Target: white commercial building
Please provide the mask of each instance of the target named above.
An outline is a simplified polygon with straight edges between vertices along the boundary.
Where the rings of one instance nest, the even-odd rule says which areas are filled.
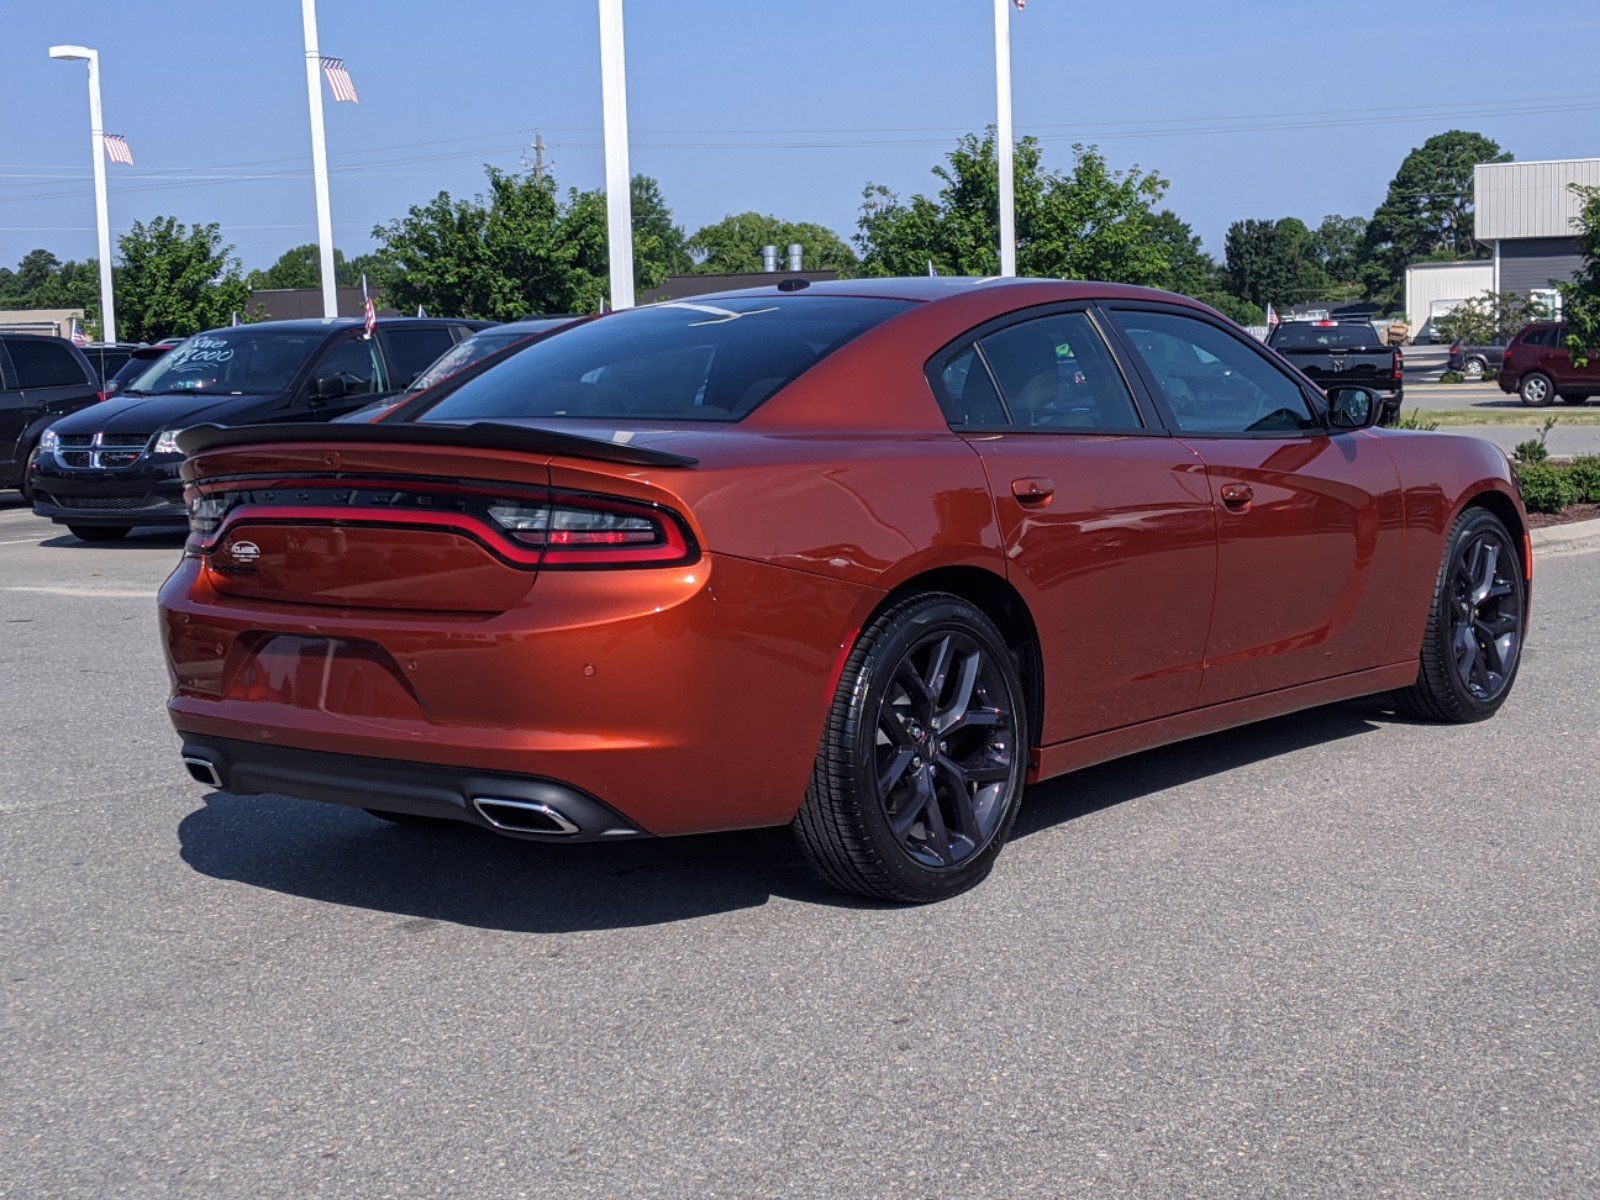
[[[1536,162],[1480,164],[1474,170],[1475,235],[1479,241],[1493,245],[1493,290],[1555,299],[1554,281],[1567,281],[1581,265],[1576,218],[1583,202],[1573,187],[1600,187],[1600,157]]]
[[[1494,288],[1494,264],[1486,259],[1455,262],[1435,262],[1414,264],[1405,270],[1405,306],[1406,318],[1413,337],[1425,339],[1432,336],[1431,322],[1447,313],[1457,305]]]

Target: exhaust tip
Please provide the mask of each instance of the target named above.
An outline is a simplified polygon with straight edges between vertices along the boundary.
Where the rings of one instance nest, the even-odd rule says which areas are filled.
[[[198,782],[222,790],[223,782],[215,764],[208,759],[194,755],[183,755],[183,762],[190,776]]]
[[[571,836],[580,833],[580,827],[554,807],[546,803],[490,797],[474,797],[472,801],[474,807],[485,820],[496,829],[517,833],[531,833],[560,836]]]

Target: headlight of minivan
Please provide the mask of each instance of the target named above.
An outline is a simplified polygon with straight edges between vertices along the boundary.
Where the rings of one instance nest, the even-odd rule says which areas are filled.
[[[53,428],[47,428],[41,436],[38,445],[39,453],[53,453],[59,449],[59,436]]]
[[[182,430],[167,430],[160,433],[157,438],[152,453],[159,454],[181,454],[182,452],[178,446],[177,439]]]

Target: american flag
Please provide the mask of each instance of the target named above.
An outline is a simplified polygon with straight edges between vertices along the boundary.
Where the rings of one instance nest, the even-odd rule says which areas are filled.
[[[320,62],[336,102],[348,101],[354,103],[359,103],[356,89],[343,59],[335,57],[320,56]]]
[[[69,336],[74,345],[81,347],[88,346],[89,340],[78,318],[72,317],[70,323]]]
[[[373,302],[368,291],[367,278],[363,273],[362,282],[365,336],[370,339],[376,331],[376,316]]]
[[[1276,313],[1272,304],[1269,302],[1266,306],[1266,322],[1269,330],[1276,327],[1280,324],[1280,319]]]
[[[125,136],[110,133],[102,135],[106,152],[111,161],[131,166],[135,164]]]
[[[1014,0],[1016,8],[1020,11],[1026,8],[1026,0]]]

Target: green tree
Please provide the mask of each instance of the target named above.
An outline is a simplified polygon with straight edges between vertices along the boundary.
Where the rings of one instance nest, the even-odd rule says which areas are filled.
[[[804,268],[811,270],[837,270],[846,276],[853,275],[857,265],[856,256],[848,244],[829,228],[810,222],[789,222],[772,215],[746,212],[726,216],[721,221],[702,227],[688,240],[687,249],[695,260],[692,270],[698,273],[730,273],[760,271],[762,266],[762,248],[768,245],[776,245],[784,256],[790,243],[802,246]]]
[[[1015,147],[1015,216],[1019,275],[1090,279],[1146,284],[1158,283],[1170,269],[1165,247],[1152,236],[1155,206],[1165,193],[1168,182],[1152,172],[1112,170],[1097,149],[1075,144],[1073,170],[1065,173],[1043,169],[1038,141],[1023,137]],[[864,275],[924,274],[930,263],[943,274],[990,275],[998,272],[998,174],[993,130],[983,136],[968,134],[933,172],[942,184],[935,198],[918,195],[905,203],[881,184],[866,187],[856,237]]]
[[[487,167],[488,191],[460,201],[443,192],[425,205],[411,206],[406,216],[373,229],[379,244],[370,281],[398,308],[406,311],[421,303],[432,314],[507,320],[538,313],[592,312],[609,291],[604,193],[570,191],[563,202],[553,178],[503,172]],[[672,269],[686,262],[681,229],[674,225],[654,180],[639,175],[633,182],[636,288],[656,287]]]
[[[1362,217],[1330,214],[1324,217],[1321,223],[1312,233],[1314,255],[1332,284],[1346,290],[1358,290],[1360,285],[1360,270],[1363,263],[1368,221]]]
[[[1583,265],[1569,281],[1561,281],[1556,284],[1561,294],[1563,319],[1568,329],[1567,347],[1576,365],[1587,365],[1591,352],[1600,349],[1600,188],[1573,186],[1580,200],[1580,210],[1575,222],[1578,233]]]
[[[157,217],[146,223],[135,222],[129,233],[119,239],[121,262],[115,273],[116,300],[119,335],[128,339],[152,341],[165,336],[181,336],[227,324],[234,312],[244,315],[249,292],[231,245],[224,245],[218,224],[185,226],[172,217]]]
[[[1152,217],[1152,238],[1162,246],[1169,265],[1166,275],[1156,282],[1156,286],[1201,301],[1241,324],[1260,324],[1265,318],[1260,309],[1229,292],[1227,274],[1202,246],[1201,240],[1187,223],[1170,210],[1163,209]]]
[[[15,271],[0,268],[0,308],[86,309],[91,325],[98,315],[99,285],[97,260],[60,262],[50,251],[35,249],[24,256]]]
[[[1312,234],[1303,222],[1295,218],[1284,218],[1276,221],[1251,219],[1235,222],[1227,231],[1225,242],[1226,267],[1232,293],[1258,307],[1289,305],[1318,297],[1328,288],[1328,278],[1317,257]]]
[[[1450,340],[1458,338],[1468,345],[1487,345],[1498,339],[1507,339],[1528,322],[1547,318],[1548,311],[1545,305],[1526,296],[1510,292],[1497,293],[1489,290],[1460,304],[1447,314],[1434,321],[1435,336]]]
[[[315,243],[309,243],[286,250],[270,267],[250,271],[246,280],[251,290],[321,288],[321,279],[319,246]],[[343,286],[354,285],[360,282],[360,273],[339,249],[335,247],[334,256],[336,284]]]
[[[1454,130],[1432,136],[1406,156],[1367,228],[1365,239],[1363,281],[1370,295],[1392,298],[1398,291],[1406,266],[1416,262],[1482,257],[1487,251],[1475,238],[1473,215],[1474,167],[1480,163],[1507,162],[1513,158],[1493,140],[1477,132]]]

